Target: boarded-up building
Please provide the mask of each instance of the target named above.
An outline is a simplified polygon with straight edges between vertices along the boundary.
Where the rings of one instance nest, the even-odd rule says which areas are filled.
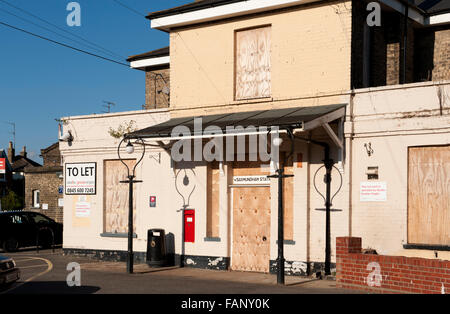
[[[159,108],[157,95],[170,95],[169,107],[109,115],[66,118],[71,123],[66,128],[76,135],[71,145],[61,143],[65,164],[95,162],[97,166],[97,193],[93,195],[65,195],[64,251],[125,260],[127,244],[127,204],[126,187],[117,183],[126,178],[126,169],[118,160],[117,150],[120,140],[107,135],[107,128],[136,121],[136,128],[125,134],[136,150],[128,156],[122,148],[122,157],[133,163],[140,160],[143,140],[146,145],[145,156],[136,168],[137,179],[144,181],[134,186],[134,241],[137,260],[145,261],[147,229],[161,228],[166,231],[169,250],[176,262],[195,267],[264,272],[277,272],[278,244],[283,244],[286,274],[302,275],[325,269],[329,262],[333,268],[336,258],[335,238],[341,236],[361,236],[367,247],[383,254],[413,256],[449,260],[448,215],[448,146],[450,142],[450,77],[446,66],[450,59],[446,49],[450,31],[447,8],[426,11],[419,3],[398,1],[394,7],[385,1],[381,3],[382,24],[371,28],[366,22],[368,1],[265,1],[205,0],[149,15],[152,27],[170,33],[169,53],[163,56],[150,53],[130,59],[132,68],[152,70],[162,65],[170,74],[170,85],[156,85],[149,108]],[[278,127],[282,140],[276,160],[265,160],[246,151],[224,149],[228,158],[215,158],[214,141],[226,143],[228,138],[241,139],[248,150],[251,137],[274,132]],[[187,156],[195,156],[199,147],[200,160],[175,160],[173,153],[180,138],[192,141],[181,150]],[[281,191],[273,175],[282,168],[287,175]],[[244,129],[239,135],[227,134],[227,126]],[[276,152],[276,146],[271,140],[258,145]],[[279,195],[282,203],[283,220],[279,218]],[[80,207],[90,207],[88,216]],[[327,181],[331,196],[326,199]],[[326,167],[332,175],[329,182]],[[279,235],[280,225],[285,230]]]

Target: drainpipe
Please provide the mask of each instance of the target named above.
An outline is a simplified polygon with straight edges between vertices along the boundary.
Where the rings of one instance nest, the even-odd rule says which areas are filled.
[[[300,140],[318,145],[324,148],[324,157],[323,162],[325,166],[326,172],[325,178],[326,188],[326,196],[325,200],[326,216],[325,237],[326,241],[325,246],[325,276],[331,275],[331,214],[331,174],[334,163],[334,160],[330,158],[330,147],[328,143],[316,141],[295,136],[294,138]]]

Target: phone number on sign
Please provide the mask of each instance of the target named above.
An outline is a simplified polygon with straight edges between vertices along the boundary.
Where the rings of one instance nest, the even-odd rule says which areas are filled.
[[[67,188],[66,190],[66,194],[95,194],[95,189],[93,188]]]

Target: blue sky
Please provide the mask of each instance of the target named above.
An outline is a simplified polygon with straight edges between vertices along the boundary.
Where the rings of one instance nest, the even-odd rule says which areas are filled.
[[[134,70],[65,48],[0,25],[0,148],[6,149],[11,138],[12,126],[1,122],[14,122],[16,126],[16,154],[26,145],[29,157],[41,163],[40,150],[57,141],[57,131],[58,125],[55,119],[65,116],[82,115],[100,113],[105,110],[103,101],[112,101],[118,105],[112,108],[112,112],[132,110],[139,110],[145,102],[145,77],[143,72]],[[150,29],[150,21],[117,4],[114,0],[77,0],[81,7],[81,27],[69,27],[66,22],[67,16],[66,6],[72,0],[4,0],[39,17],[124,57],[115,59],[124,63],[126,57],[169,45],[168,33]],[[22,20],[5,12],[5,10],[64,35],[71,36],[0,1],[0,21],[55,40],[98,54],[99,52],[66,39]],[[122,3],[143,14],[169,8],[191,2],[190,0],[118,0]],[[99,53],[106,57],[112,57],[104,53]]]

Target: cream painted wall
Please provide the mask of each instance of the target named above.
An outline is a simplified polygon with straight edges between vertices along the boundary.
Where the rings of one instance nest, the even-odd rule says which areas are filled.
[[[351,33],[351,0],[332,5],[326,4],[311,5],[256,17],[248,17],[178,30],[170,33],[171,65],[171,105],[174,115],[183,115],[192,114],[192,108],[203,108],[199,112],[218,112],[228,110],[232,107],[238,110],[248,110],[258,108],[298,106],[309,106],[323,104],[338,103],[340,97],[309,98],[318,95],[336,96],[350,88]],[[262,25],[272,25],[272,97],[253,101],[234,101],[234,32],[238,30]]]
[[[450,144],[450,136],[450,81],[440,83],[422,83],[399,86],[386,87],[357,91],[354,100],[354,111],[355,117],[353,125],[355,131],[353,143],[353,169],[352,184],[353,190],[352,197],[353,201],[352,218],[352,235],[362,237],[363,248],[375,248],[379,254],[413,256],[428,258],[436,258],[433,251],[403,249],[403,244],[407,244],[407,203],[408,147]],[[379,166],[379,181],[387,183],[387,202],[360,202],[360,182],[367,181],[366,171],[368,166]],[[370,142],[374,151],[373,155],[369,157],[363,144]],[[450,253],[441,251],[437,253],[440,259],[450,259]],[[346,126],[347,132],[351,127],[351,122]]]

